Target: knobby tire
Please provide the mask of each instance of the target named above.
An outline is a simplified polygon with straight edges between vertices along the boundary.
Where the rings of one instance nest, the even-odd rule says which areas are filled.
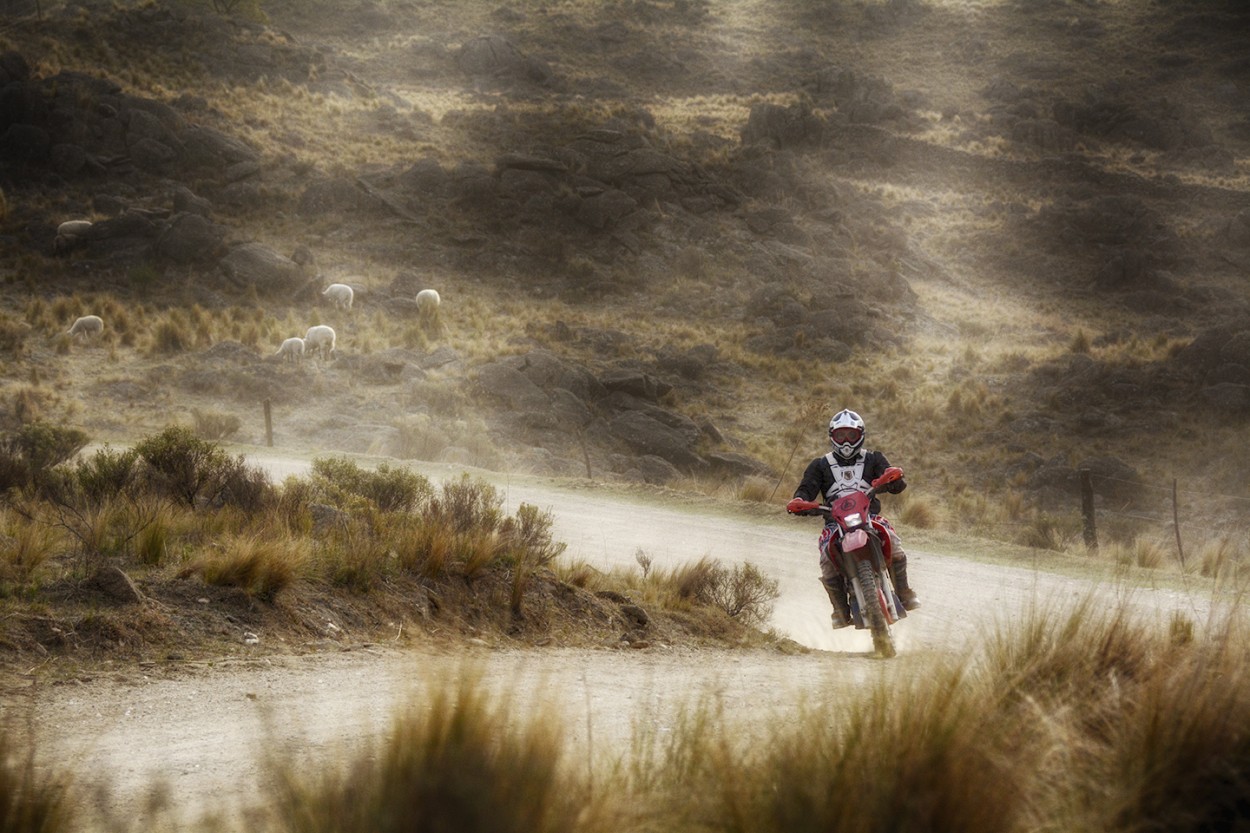
[[[881,595],[883,588],[879,588],[872,565],[866,560],[861,560],[857,562],[857,574],[864,599],[862,613],[871,632],[875,651],[883,657],[890,658],[897,654],[884,609],[882,608]]]

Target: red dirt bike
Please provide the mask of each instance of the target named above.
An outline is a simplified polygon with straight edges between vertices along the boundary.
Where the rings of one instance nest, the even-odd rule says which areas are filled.
[[[827,514],[826,530],[832,536],[828,544],[830,557],[845,579],[850,590],[850,607],[855,628],[871,630],[875,652],[886,658],[895,656],[896,652],[890,627],[906,616],[906,610],[895,590],[890,565],[890,540],[884,521],[871,517],[869,509],[872,498],[880,488],[903,477],[903,471],[897,467],[889,467],[874,481],[867,492],[854,491],[836,498],[831,505],[825,506],[816,501],[798,501],[791,503],[797,509]]]

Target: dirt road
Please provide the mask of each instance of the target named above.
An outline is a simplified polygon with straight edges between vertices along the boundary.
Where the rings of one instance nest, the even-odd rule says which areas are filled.
[[[85,683],[41,688],[7,707],[28,710],[43,765],[70,765],[84,782],[101,777],[110,785],[109,809],[139,828],[153,821],[143,799],[157,784],[167,785],[177,818],[188,821],[210,811],[228,812],[260,802],[265,786],[264,749],[291,748],[308,768],[331,760],[384,731],[398,708],[420,700],[422,688],[453,680],[468,665],[478,669],[486,685],[512,699],[521,715],[548,705],[564,718],[566,737],[574,754],[621,755],[638,723],[662,732],[682,706],[702,697],[715,697],[729,719],[757,719],[838,686],[861,684],[881,675],[910,673],[936,651],[974,652],[992,622],[1018,616],[1033,602],[1046,603],[1089,592],[1088,582],[1030,569],[994,565],[914,550],[912,572],[925,606],[897,628],[900,657],[887,662],[869,658],[870,639],[863,633],[829,630],[827,604],[814,575],[816,521],[783,516],[761,519],[624,497],[483,473],[500,487],[510,512],[523,501],[554,512],[556,537],[569,543],[567,555],[599,565],[634,565],[640,548],[660,567],[710,554],[727,562],[750,560],[781,582],[774,627],[814,651],[796,656],[757,652],[698,652],[655,646],[642,650],[518,650],[481,645],[456,655],[428,651],[368,648],[330,654],[268,658],[194,667],[175,679],[162,678],[156,669],[123,668]],[[1195,602],[1181,594],[1156,591],[1136,594],[1136,602],[1149,609],[1190,608]],[[307,466],[299,460],[269,457],[264,460],[278,478]],[[455,473],[431,467],[425,472],[434,479]]]

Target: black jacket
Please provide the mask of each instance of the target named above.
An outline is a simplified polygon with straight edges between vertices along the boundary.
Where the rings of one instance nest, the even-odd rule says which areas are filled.
[[[806,468],[801,482],[793,495],[806,500],[820,500],[823,504],[828,504],[827,491],[835,484],[834,473],[825,455],[812,460]],[[889,462],[883,453],[878,451],[866,451],[862,479],[865,487],[882,474],[889,466]],[[901,492],[907,486],[902,478],[882,488],[882,491],[893,493]],[[870,512],[877,515],[880,511],[880,502],[874,495],[870,505]]]

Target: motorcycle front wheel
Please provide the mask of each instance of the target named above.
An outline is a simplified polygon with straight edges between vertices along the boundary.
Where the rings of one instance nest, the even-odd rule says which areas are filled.
[[[865,603],[861,612],[871,632],[875,651],[884,658],[892,658],[897,654],[883,604],[882,590],[879,586],[871,563],[866,560],[860,560],[857,564],[857,575]]]

